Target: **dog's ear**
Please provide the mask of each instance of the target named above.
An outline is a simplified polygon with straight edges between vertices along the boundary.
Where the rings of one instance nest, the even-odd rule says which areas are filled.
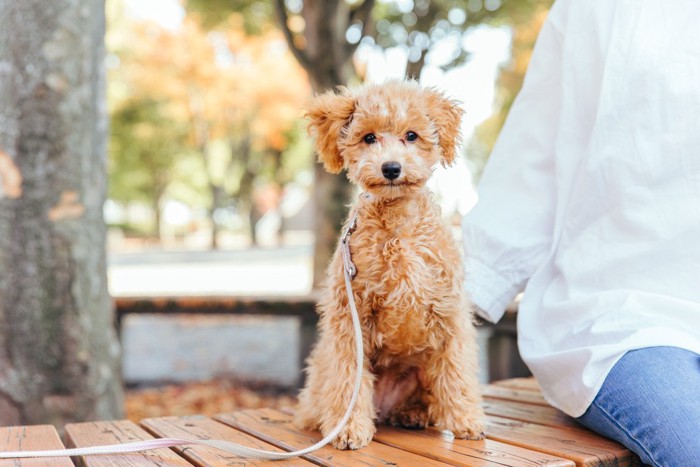
[[[326,170],[331,173],[338,173],[342,171],[344,163],[338,144],[344,128],[350,123],[355,107],[355,101],[347,88],[340,88],[339,94],[330,91],[315,97],[307,107],[306,116],[309,120],[309,132],[315,136],[315,147],[318,153],[319,161],[323,163]]]
[[[449,165],[455,160],[457,147],[461,140],[461,120],[464,112],[460,107],[458,102],[450,99],[446,97],[441,93],[433,89],[425,89],[428,117],[435,126],[442,154],[442,162],[444,166]]]

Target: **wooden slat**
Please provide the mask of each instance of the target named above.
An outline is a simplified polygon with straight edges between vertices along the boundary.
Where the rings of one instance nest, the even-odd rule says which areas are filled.
[[[619,444],[582,428],[557,428],[539,425],[491,416],[487,416],[486,433],[487,437],[504,443],[542,452],[574,461],[577,466],[622,465],[630,465],[636,457],[631,452]]]
[[[170,437],[188,439],[216,439],[230,441],[241,445],[258,449],[278,452],[282,450],[224,424],[203,416],[191,416],[187,417],[170,417],[146,419],[141,421],[142,426],[157,437]],[[251,459],[242,459],[234,455],[210,447],[193,445],[173,448],[194,465],[199,466],[226,465],[247,466],[311,466],[309,462],[297,458],[289,461],[263,461]]]
[[[546,407],[535,405],[503,400],[494,401],[487,399],[482,403],[486,414],[511,419],[518,420],[541,425],[559,427],[582,428],[581,425],[577,424],[573,419],[562,412],[550,406]]]
[[[20,427],[4,427],[0,428],[0,451],[29,451],[63,449],[64,446],[59,436],[54,427],[49,425],[40,425],[42,426]],[[74,465],[68,457],[62,458],[44,458],[13,460],[0,460],[0,467],[68,467]]]
[[[482,387],[482,396],[486,399],[510,400],[519,402],[547,407],[550,406],[539,391],[514,389],[500,385],[491,384]]]
[[[516,378],[504,380],[496,381],[491,384],[512,389],[525,390],[531,391],[540,392],[540,387],[536,380],[530,377],[531,378]]]
[[[66,432],[67,442],[70,447],[86,447],[99,445],[123,443],[149,439],[153,438],[150,434],[130,421],[115,421],[113,422],[92,422],[66,425]],[[109,467],[160,466],[191,466],[190,462],[184,459],[169,449],[159,449],[141,453],[113,455],[88,456],[80,458],[78,464],[90,467]]]
[[[303,296],[251,296],[247,297],[233,296],[179,296],[129,297],[119,296],[114,298],[118,317],[133,313],[180,314],[262,314],[280,316],[298,316],[316,320],[318,316],[315,310],[315,305],[318,300],[317,293],[313,293]]]
[[[574,466],[574,462],[569,460],[539,452],[505,444],[494,440],[471,441],[454,439],[452,435],[434,429],[420,430],[404,430],[386,426],[382,426],[378,430],[375,440],[382,443],[456,466],[484,467],[489,466],[514,466],[521,467],[544,466],[554,467],[565,466]]]
[[[286,450],[296,450],[308,447],[322,439],[318,432],[299,431],[293,426],[290,415],[271,409],[260,409],[216,415],[216,419]],[[372,442],[366,447],[356,451],[341,451],[330,446],[326,446],[303,457],[314,463],[324,466],[427,466],[443,466],[448,465],[441,462],[420,456],[376,442]]]

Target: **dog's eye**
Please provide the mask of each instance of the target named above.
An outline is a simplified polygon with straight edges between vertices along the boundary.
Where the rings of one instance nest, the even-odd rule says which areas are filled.
[[[418,135],[416,133],[412,131],[408,131],[406,134],[406,140],[410,142],[411,142],[415,141],[418,137]]]
[[[365,143],[370,144],[370,145],[376,142],[377,140],[376,135],[372,133],[368,133],[370,134],[365,135],[363,139]]]

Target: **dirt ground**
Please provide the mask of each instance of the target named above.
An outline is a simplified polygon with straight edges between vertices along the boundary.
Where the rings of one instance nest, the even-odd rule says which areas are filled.
[[[276,408],[293,407],[296,403],[296,392],[267,386],[252,386],[226,380],[215,380],[215,381],[159,386],[159,387],[127,389],[126,398],[126,415],[128,419],[137,422],[142,419],[169,416],[179,416],[200,414],[209,416],[219,413],[250,408],[258,408],[267,407]]]

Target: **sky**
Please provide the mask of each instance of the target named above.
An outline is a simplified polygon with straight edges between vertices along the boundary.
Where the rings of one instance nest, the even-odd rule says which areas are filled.
[[[126,14],[138,20],[151,20],[156,22],[169,29],[177,29],[186,14],[179,0],[123,0],[126,7]]]

